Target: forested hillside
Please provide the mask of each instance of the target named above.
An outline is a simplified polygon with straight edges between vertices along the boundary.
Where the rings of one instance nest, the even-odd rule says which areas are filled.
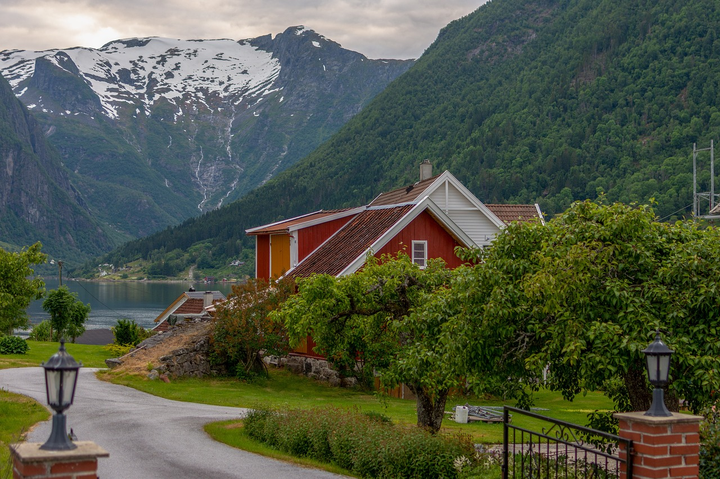
[[[412,69],[399,78],[332,138],[290,170],[230,206],[144,239],[130,243],[105,258],[119,264],[139,257],[160,259],[166,251],[201,247],[213,265],[223,264],[254,244],[243,235],[245,228],[314,209],[363,204],[381,191],[417,180],[417,164],[428,157],[438,170],[449,169],[484,202],[538,202],[548,215],[562,211],[574,200],[606,194],[609,200],[646,202],[654,197],[660,217],[671,219],[688,213],[692,198],[692,143],[705,147],[712,138],[720,139],[720,44],[716,30],[720,22],[719,4],[711,0],[670,1],[628,0],[493,0],[472,14],[448,25]],[[710,182],[704,168],[700,179]]]

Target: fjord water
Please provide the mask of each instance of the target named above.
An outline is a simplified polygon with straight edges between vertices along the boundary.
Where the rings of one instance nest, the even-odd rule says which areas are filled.
[[[227,296],[231,291],[231,283],[218,283],[210,284],[183,282],[153,282],[131,281],[103,282],[75,281],[63,279],[63,284],[72,292],[77,293],[79,300],[92,306],[86,329],[108,328],[115,325],[118,319],[129,319],[146,328],[153,327],[155,318],[192,285],[197,291],[218,290]],[[50,316],[42,309],[42,299],[33,302],[27,310],[33,325]],[[45,279],[46,291],[58,289],[58,280]]]

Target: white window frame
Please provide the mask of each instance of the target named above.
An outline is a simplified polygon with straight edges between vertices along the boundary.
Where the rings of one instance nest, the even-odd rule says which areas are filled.
[[[412,262],[419,265],[421,269],[424,269],[427,265],[428,258],[428,254],[427,241],[425,240],[412,240]],[[422,257],[416,256],[416,245],[422,245],[423,253]]]

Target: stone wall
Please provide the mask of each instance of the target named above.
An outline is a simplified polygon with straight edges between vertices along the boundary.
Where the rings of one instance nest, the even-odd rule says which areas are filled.
[[[209,337],[205,337],[197,341],[192,347],[186,347],[175,350],[159,358],[160,363],[151,373],[156,371],[158,375],[166,374],[172,377],[202,377],[210,375],[214,375],[218,373],[210,364],[209,359],[210,346]]]
[[[291,355],[286,357],[269,356],[262,358],[267,364],[285,368],[294,373],[301,374],[313,379],[327,382],[333,386],[352,387],[358,384],[356,378],[341,378],[338,372],[332,368],[328,361],[322,359],[300,356]]]

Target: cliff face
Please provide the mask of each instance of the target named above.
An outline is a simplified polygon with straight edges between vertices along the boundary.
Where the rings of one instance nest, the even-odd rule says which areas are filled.
[[[234,201],[307,155],[341,127],[390,82],[410,67],[413,61],[371,60],[303,27],[292,27],[273,38],[269,35],[249,40],[201,40],[191,41],[151,38],[113,41],[99,49],[78,48],[40,52],[22,51],[0,51],[0,71],[6,76],[14,92],[38,120],[49,142],[55,147],[93,215],[122,236],[142,236]]]
[[[0,76],[0,236],[4,242],[21,247],[40,241],[45,245],[44,251],[62,259],[66,255],[79,260],[85,256],[103,251],[112,245],[103,230],[91,217],[78,191],[73,187],[56,151],[49,145],[38,123],[15,97],[7,81]]]

